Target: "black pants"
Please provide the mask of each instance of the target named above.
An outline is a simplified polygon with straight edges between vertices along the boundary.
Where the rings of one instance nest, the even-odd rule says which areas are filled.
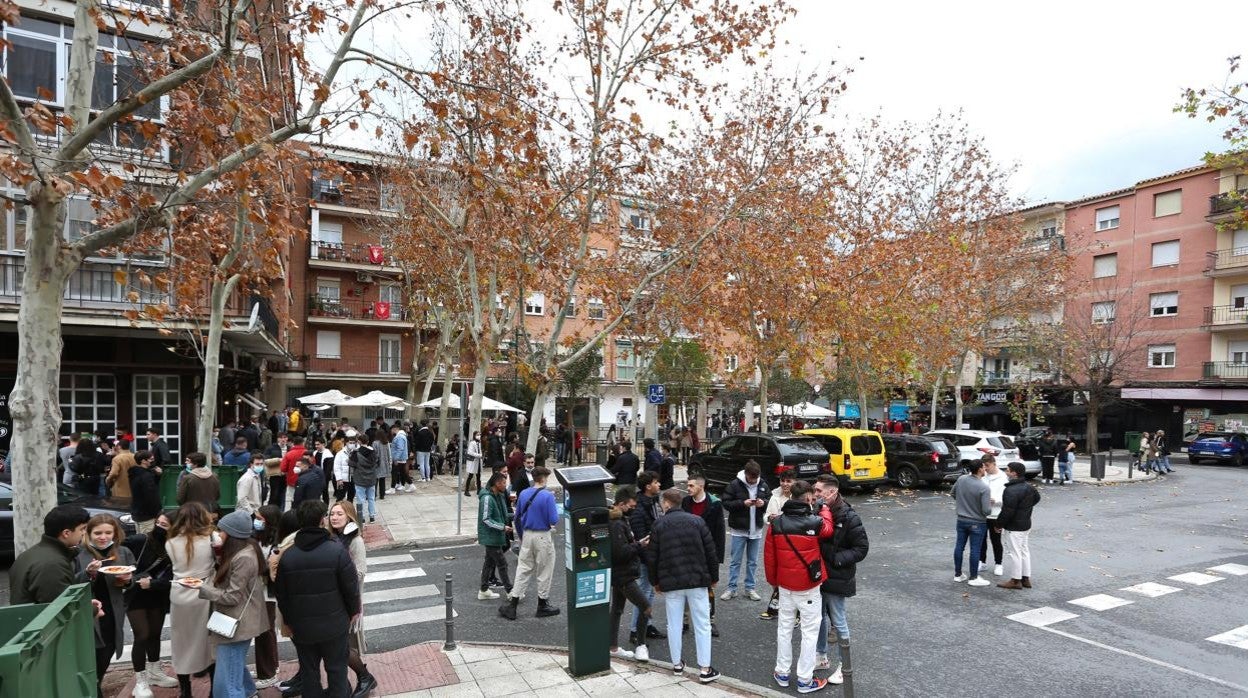
[[[480,591],[488,591],[490,578],[496,573],[506,591],[511,592],[512,584],[509,576],[508,565],[505,555],[508,546],[485,546],[485,555],[480,582]]]
[[[986,563],[988,542],[991,541],[993,552],[994,564],[998,565],[1002,564],[1003,556],[1003,545],[1000,531],[995,526],[995,520],[988,520],[988,535],[984,540],[980,553],[981,563]]]
[[[482,487],[479,475],[472,473],[467,473],[464,479],[464,493],[467,494],[473,493],[472,486],[473,479],[476,478],[478,488]]]
[[[380,500],[384,499],[386,490],[386,477],[383,475],[378,478],[376,486],[376,499]]]
[[[132,668],[136,674],[144,671],[148,662],[159,666],[161,635],[164,618],[166,614],[164,609],[157,607],[153,608],[136,608],[126,611],[134,634],[134,643],[132,649]]]
[[[109,643],[102,647],[96,647],[95,653],[97,676],[97,696],[102,697],[102,682],[117,648],[112,643],[112,635],[110,634]]]
[[[625,600],[641,610],[642,616],[638,623],[638,645],[645,645],[645,628],[650,624],[651,606],[636,579],[630,581],[624,585],[613,584],[610,616],[611,628],[611,643],[612,647],[618,647],[619,626],[625,607]]]
[[[312,643],[294,642],[299,664],[299,674],[302,685],[302,695],[308,698],[349,698],[351,691],[347,673],[349,652],[348,639],[349,633],[343,633],[337,637],[320,642]],[[320,682],[320,670],[323,661],[328,681],[328,689],[322,689]]]
[[[269,504],[277,506],[284,511],[285,509],[287,487],[285,474],[269,476]]]

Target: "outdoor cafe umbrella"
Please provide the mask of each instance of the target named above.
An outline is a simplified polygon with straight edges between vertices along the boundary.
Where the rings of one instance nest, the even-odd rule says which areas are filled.
[[[814,419],[833,417],[836,413],[831,410],[815,404],[807,402],[802,402],[791,407],[792,411],[795,416],[806,418],[816,418]]]
[[[387,394],[379,390],[374,390],[359,397],[349,399],[343,402],[339,403],[339,406],[348,407],[378,407],[390,409],[401,410],[405,409],[407,404],[402,398]]]
[[[297,398],[297,400],[305,405],[339,405],[354,398],[335,389],[324,392]]]
[[[523,410],[513,407],[501,402],[486,397],[482,397],[482,411],[500,411],[523,412]],[[416,405],[421,408],[442,408],[442,398],[440,397]],[[452,394],[449,399],[449,409],[456,410],[461,409],[461,403],[460,396]]]

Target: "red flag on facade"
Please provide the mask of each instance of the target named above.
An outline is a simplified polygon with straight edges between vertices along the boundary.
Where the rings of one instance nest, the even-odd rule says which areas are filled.
[[[384,320],[390,319],[391,307],[391,304],[388,302],[379,301],[374,303],[374,312],[373,314],[375,319]]]
[[[382,264],[384,261],[384,248],[380,245],[368,245],[368,255],[370,263],[375,264]]]

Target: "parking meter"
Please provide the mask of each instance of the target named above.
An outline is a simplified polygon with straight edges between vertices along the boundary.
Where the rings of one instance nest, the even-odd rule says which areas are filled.
[[[610,670],[610,643],[609,630],[611,591],[611,551],[608,509],[603,485],[614,481],[613,475],[600,465],[557,468],[555,474],[564,491],[565,575],[567,582],[569,670],[575,677]]]

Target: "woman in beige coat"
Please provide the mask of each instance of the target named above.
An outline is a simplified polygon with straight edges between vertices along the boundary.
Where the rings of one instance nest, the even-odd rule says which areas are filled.
[[[237,621],[232,633],[222,634],[209,631],[209,644],[215,648],[216,657],[212,696],[219,698],[249,698],[256,694],[255,682],[246,665],[247,654],[252,640],[269,629],[262,572],[265,568],[265,561],[259,545],[252,536],[253,527],[251,514],[236,510],[222,518],[218,527],[225,536],[222,548],[222,561],[215,575],[198,589],[199,597],[212,602],[215,613],[222,614]]]
[[[213,539],[219,535],[214,532],[208,510],[199,502],[189,502],[180,507],[172,522],[166,547],[172,565],[174,582],[171,586],[170,601],[170,615],[172,662],[178,676],[182,698],[191,698],[191,675],[204,673],[213,663],[213,652],[206,627],[211,611],[210,601],[199,598],[197,580],[201,583],[212,575],[214,568]]]

